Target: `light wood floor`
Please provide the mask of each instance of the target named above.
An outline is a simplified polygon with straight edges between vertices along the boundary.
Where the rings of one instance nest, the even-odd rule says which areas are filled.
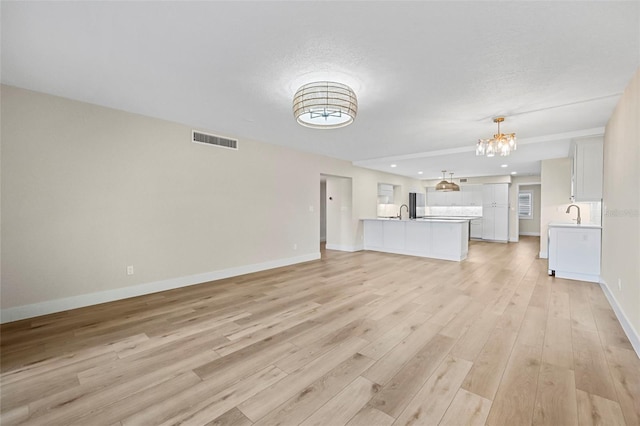
[[[167,424],[266,425],[463,425],[470,424],[507,425],[640,424],[640,361],[630,345],[598,285],[547,277],[545,260],[536,259],[538,238],[525,237],[518,244],[472,243],[468,260],[459,263],[369,252],[349,253],[325,251],[322,260],[4,325],[2,331],[2,425],[22,424],[143,425]]]

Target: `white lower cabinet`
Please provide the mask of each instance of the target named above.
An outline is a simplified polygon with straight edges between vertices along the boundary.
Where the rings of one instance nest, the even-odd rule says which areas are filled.
[[[403,250],[405,247],[405,222],[398,220],[396,221],[391,221],[383,222],[383,239],[384,245],[390,249],[395,250]]]
[[[549,275],[553,274],[557,277],[592,282],[599,282],[600,276],[601,232],[601,228],[597,226],[570,224],[554,224],[549,224],[548,269]]]
[[[470,221],[470,238],[475,239],[482,239],[483,233],[483,219],[474,219]]]
[[[505,242],[508,240],[508,207],[504,206],[499,207],[483,207],[482,239]]]

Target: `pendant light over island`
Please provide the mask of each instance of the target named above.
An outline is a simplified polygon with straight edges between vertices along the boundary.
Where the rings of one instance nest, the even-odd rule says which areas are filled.
[[[445,179],[446,170],[442,170],[443,175],[443,179],[437,185],[436,183],[435,190],[438,191],[447,192],[456,191],[460,191],[460,189],[459,185],[455,184],[452,179],[453,173],[454,172],[450,172],[451,180],[451,182],[447,182]]]

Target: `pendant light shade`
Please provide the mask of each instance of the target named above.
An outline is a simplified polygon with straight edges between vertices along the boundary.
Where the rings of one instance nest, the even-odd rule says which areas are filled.
[[[449,184],[451,188],[451,191],[460,191],[460,186],[454,183],[453,178],[454,177],[452,177],[454,173],[452,172],[450,172],[450,180]]]
[[[453,190],[451,184],[445,180],[445,178],[446,170],[442,170],[443,176],[443,177],[442,181],[437,184],[436,183],[435,190],[438,191],[448,192]]]
[[[356,95],[350,87],[341,83],[326,81],[321,81],[303,85],[297,91],[293,100],[293,113],[298,123],[306,127],[321,129],[331,129],[343,127],[352,123],[356,117],[358,105]]]

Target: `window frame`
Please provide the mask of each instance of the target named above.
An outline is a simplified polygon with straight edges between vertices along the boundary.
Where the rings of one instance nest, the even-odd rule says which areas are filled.
[[[532,190],[521,190],[518,194],[518,205],[517,207],[518,219],[529,220],[533,220],[534,212],[534,199]],[[529,209],[528,214],[523,214],[521,211],[521,196],[526,195],[529,199]]]

